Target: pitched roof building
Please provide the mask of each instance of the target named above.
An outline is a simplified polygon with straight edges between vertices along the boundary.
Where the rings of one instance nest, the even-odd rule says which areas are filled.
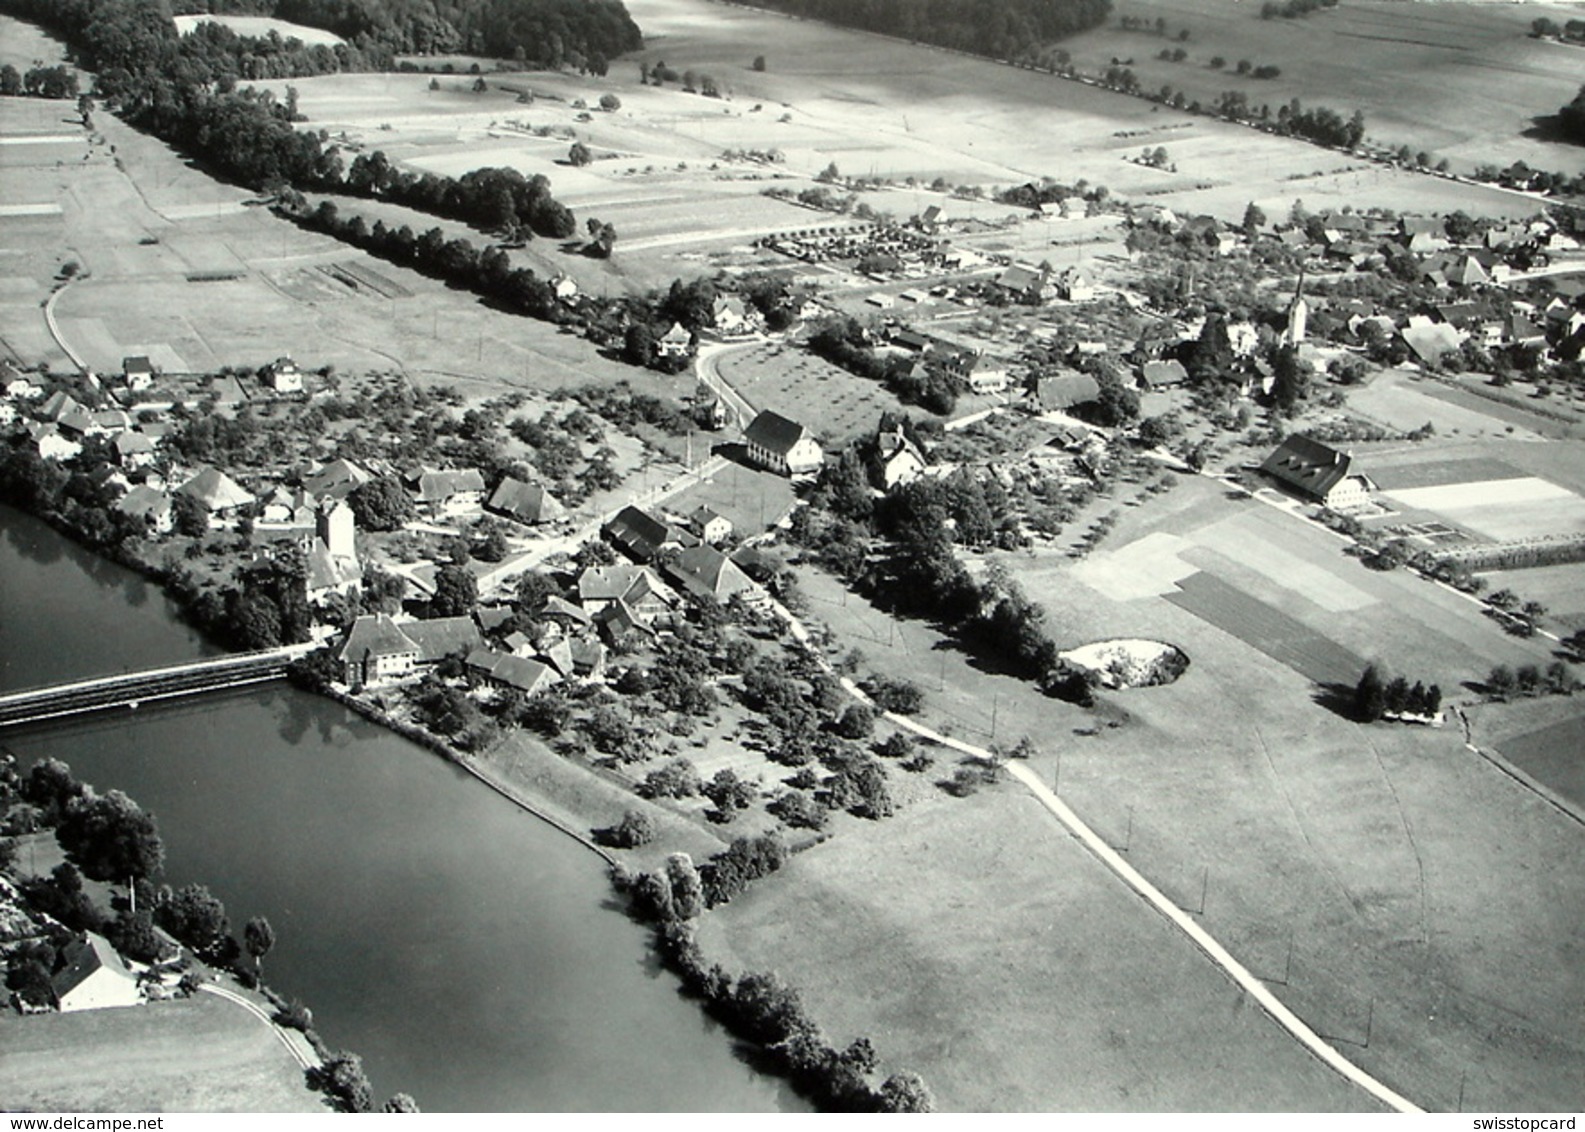
[[[1292,493],[1335,510],[1341,510],[1364,504],[1375,485],[1366,477],[1354,471],[1352,457],[1302,434],[1292,434],[1262,464],[1260,470]]]
[[[745,431],[749,461],[785,475],[796,475],[817,471],[823,464],[823,452],[819,444],[804,426],[769,410],[764,410],[758,414]]]
[[[536,525],[557,520],[565,516],[565,508],[540,484],[529,483],[510,477],[505,477],[490,496],[486,509],[528,525]]]
[[[65,953],[69,958],[66,966],[51,979],[51,987],[61,1012],[136,1005],[142,1001],[135,974],[104,937],[94,932],[85,932],[68,945]]]

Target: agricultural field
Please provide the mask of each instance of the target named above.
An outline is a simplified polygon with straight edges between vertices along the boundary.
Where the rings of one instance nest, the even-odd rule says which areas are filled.
[[[203,993],[191,998],[135,1007],[22,1017],[6,1010],[0,1017],[0,1041],[7,1053],[0,1061],[0,1092],[9,1111],[187,1112],[326,1112],[323,1097],[307,1090],[302,1072],[271,1028],[238,1005]]]
[[[1585,744],[1585,717],[1577,715],[1503,742],[1501,749],[1503,754],[1527,773],[1546,784],[1579,807],[1585,807]]]
[[[1552,115],[1578,91],[1582,73],[1581,49],[1529,38],[1530,21],[1546,15],[1561,23],[1579,16],[1578,8],[1563,4],[1403,3],[1386,0],[1351,0],[1301,19],[1261,19],[1261,3],[1228,4],[1220,0],[1122,0],[1107,26],[1063,42],[1079,69],[1096,74],[1116,58],[1129,60],[1144,89],[1155,91],[1166,83],[1209,106],[1225,90],[1243,90],[1252,104],[1276,107],[1298,97],[1306,105],[1328,105],[1346,117],[1357,108],[1365,113],[1369,139],[1395,147],[1401,144],[1450,160],[1456,172],[1470,172],[1479,164],[1506,165],[1520,159],[1537,168],[1578,172],[1582,166],[1581,151],[1538,130],[1534,118]],[[1276,79],[1260,80],[1235,74],[1239,60],[1281,68]],[[1166,37],[1121,29],[1124,16],[1166,23]],[[1188,55],[1181,63],[1158,59],[1160,50],[1182,47]],[[1217,55],[1226,61],[1220,70],[1210,64]],[[1185,43],[1176,38],[1184,28],[1191,34]]]
[[[1578,1107],[1585,1032],[1567,1002],[1583,991],[1585,834],[1535,794],[1462,744],[1458,728],[1360,727],[1337,712],[1337,693],[1314,680],[1353,681],[1344,654],[1442,685],[1451,703],[1484,713],[1462,686],[1494,664],[1546,663],[1551,643],[1508,637],[1463,598],[1405,574],[1375,574],[1350,558],[1332,534],[1202,477],[1124,512],[1104,546],[1081,563],[1044,552],[995,555],[1044,607],[1059,647],[1136,635],[1178,644],[1192,664],[1174,685],[1106,694],[1094,713],[1049,700],[953,648],[925,623],[891,620],[812,571],[802,578],[814,617],[864,654],[858,669],[911,677],[928,693],[922,721],[977,743],[1035,739],[1034,768],[1094,827],[1347,1055],[1419,1104],[1441,1110],[1518,1105]],[[1066,1062],[1065,1032],[1090,1014],[1037,1004],[1064,970],[1035,966],[1106,951],[1111,969],[1085,969],[1114,1018],[1158,1017],[1162,1004],[1131,971],[1133,927],[1114,922],[1106,944],[1067,946],[1088,918],[1063,916],[1051,946],[1010,948],[1007,939],[1041,940],[1040,900],[1069,892],[1078,864],[1024,869],[1025,855],[1058,851],[1020,836],[1018,792],[1008,785],[859,839],[852,836],[799,855],[790,883],[764,885],[719,918],[725,943],[747,962],[807,978],[821,1016],[909,1051],[951,1107],[992,1104],[974,1082],[1011,1064],[1027,1082],[1039,1057]],[[811,944],[787,936],[785,924],[813,917],[836,926],[838,951],[862,973],[827,995]],[[1183,608],[1165,596],[1211,583],[1230,612]],[[1105,1107],[1207,1103],[1205,1091],[1166,1101],[1057,1098],[1056,1104]],[[1001,964],[1019,968],[1015,982],[1036,1006],[999,1005]],[[972,1069],[953,1069],[964,1050],[956,1037],[973,1017]],[[1095,1052],[1079,1054],[1101,1082],[1108,1079]],[[938,750],[937,777],[947,777],[956,756]],[[1027,1029],[1058,1012],[1064,1028]],[[1213,1091],[1225,1080],[1208,1070],[1199,1088]],[[1272,1087],[1293,1087],[1293,1076],[1279,1068]],[[1268,1103],[1219,1095],[1226,1106]],[[1183,1023],[1158,1027],[1163,1042]]]
[[[277,19],[271,17],[203,14],[199,15],[179,15],[174,17],[178,31],[185,36],[204,23],[216,23],[228,28],[239,36],[264,38],[273,33],[286,40],[295,38],[308,45],[333,45],[344,42],[342,38],[326,30]]]

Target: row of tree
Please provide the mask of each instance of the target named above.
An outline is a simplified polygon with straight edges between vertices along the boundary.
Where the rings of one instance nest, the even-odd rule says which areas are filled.
[[[1355,717],[1361,722],[1370,723],[1385,719],[1435,719],[1440,711],[1442,693],[1438,684],[1427,685],[1418,680],[1411,686],[1403,675],[1396,675],[1386,678],[1378,665],[1370,664],[1364,670],[1355,688],[1353,703]]]
[[[74,99],[78,97],[78,77],[74,70],[64,65],[34,67],[23,73],[9,62],[0,67],[0,96],[25,96],[55,99]]]
[[[1018,58],[1053,41],[1102,25],[1111,10],[1110,0],[750,0],[754,6],[1003,60]]]

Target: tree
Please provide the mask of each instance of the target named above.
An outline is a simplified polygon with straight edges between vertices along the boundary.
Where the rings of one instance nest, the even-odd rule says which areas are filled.
[[[1493,699],[1506,700],[1513,694],[1517,686],[1517,679],[1512,668],[1504,664],[1499,664],[1491,669],[1485,682],[1487,695]]]
[[[933,1111],[934,1097],[924,1080],[917,1074],[910,1072],[899,1072],[887,1078],[878,1091],[878,1106],[881,1112],[904,1113],[928,1113]]]
[[[836,726],[837,733],[844,738],[852,740],[862,740],[870,737],[874,730],[875,712],[864,704],[853,704],[846,709],[838,720]]]
[[[250,919],[244,926],[244,947],[255,963],[256,968],[262,975],[262,960],[272,949],[276,941],[274,929],[266,918],[261,916]]]
[[[430,612],[437,617],[460,616],[471,613],[478,601],[477,579],[474,574],[465,567],[447,563],[436,572],[434,594],[430,601]]]
[[[175,531],[179,534],[194,538],[201,538],[208,532],[210,519],[209,509],[201,500],[184,493],[176,493],[172,498],[172,518]]]
[[[1385,688],[1380,672],[1376,665],[1370,664],[1365,669],[1356,687],[1354,695],[1354,710],[1355,718],[1362,722],[1375,722],[1382,718],[1387,708]]]
[[[1268,222],[1265,212],[1252,200],[1247,206],[1242,221],[1242,229],[1246,235],[1253,235]]]
[[[350,492],[347,499],[359,528],[377,532],[394,531],[412,519],[414,513],[413,502],[394,475],[373,479]]]
[[[623,360],[633,365],[647,367],[655,361],[656,349],[654,334],[649,325],[643,322],[636,322],[628,327],[624,333],[623,352]]]
[[[123,792],[113,789],[101,797],[86,787],[83,792],[67,804],[55,836],[69,858],[91,880],[129,882],[156,874],[164,860],[164,849],[152,816],[145,813]]]
[[[421,1111],[416,1101],[411,1095],[404,1093],[397,1093],[385,1102],[381,1111],[385,1113],[420,1113]]]
[[[580,142],[576,142],[569,148],[568,163],[576,167],[581,167],[589,164],[593,157],[587,146]]]
[[[1585,85],[1582,85],[1579,91],[1571,101],[1559,109],[1558,116],[1559,123],[1567,134],[1577,143],[1585,143]]]
[[[370,1112],[372,1105],[372,1090],[360,1057],[346,1050],[333,1054],[319,1065],[308,1071],[310,1085],[326,1094],[341,1112]]]
[[[666,876],[671,892],[671,906],[674,920],[689,920],[697,918],[705,908],[703,887],[699,871],[687,853],[679,852],[668,856],[666,863]]]
[[[756,72],[765,72],[767,65],[765,55],[761,54],[756,56],[752,63],[752,69]]]
[[[656,834],[654,821],[647,813],[634,809],[630,809],[625,812],[621,821],[615,826],[605,831],[605,840],[614,847],[631,849],[641,847],[651,842]]]
[[[223,903],[203,885],[190,884],[163,898],[156,913],[156,921],[180,942],[198,952],[207,952],[219,945],[229,932],[229,923]]]
[[[601,96],[599,104],[602,110],[609,112],[614,112],[621,108],[622,103],[619,97],[613,93],[606,93]]]

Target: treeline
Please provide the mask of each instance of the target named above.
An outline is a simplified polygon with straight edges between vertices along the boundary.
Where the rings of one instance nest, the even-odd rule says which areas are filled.
[[[1488,570],[1517,569],[1585,562],[1585,537],[1551,542],[1477,547],[1447,556],[1449,561],[1466,570]]]
[[[739,839],[701,868],[685,852],[670,855],[661,869],[634,877],[620,872],[614,879],[629,894],[636,914],[655,925],[659,953],[668,966],[680,975],[685,990],[703,1001],[707,1009],[739,1036],[756,1044],[769,1061],[826,1111],[927,1112],[933,1108],[933,1097],[921,1078],[911,1073],[894,1073],[877,1088],[869,1083],[879,1064],[871,1041],[860,1037],[841,1050],[832,1046],[803,1004],[800,994],[771,972],[733,976],[719,964],[708,964],[695,938],[696,919],[709,907],[725,901],[711,898],[714,879],[729,862],[738,888],[781,867],[787,852],[778,839],[768,836]]]
[[[42,1008],[56,1005],[52,978],[67,960],[65,950],[77,932],[104,934],[117,952],[143,964],[171,964],[184,972],[177,988],[182,995],[196,994],[205,977],[175,952],[162,932],[210,966],[231,971],[245,986],[255,987],[278,1008],[274,1021],[301,1031],[325,1062],[307,1074],[307,1083],[345,1111],[369,1111],[373,1108],[372,1091],[357,1054],[329,1051],[311,1026],[309,1011],[296,1001],[289,1003],[260,982],[263,958],[276,946],[276,932],[264,916],[247,920],[239,943],[222,901],[201,883],[175,888],[159,883],[166,853],[154,818],[121,790],[102,793],[75,778],[69,765],[57,759],[40,760],[22,775],[12,754],[0,757],[0,871],[10,871],[17,855],[16,835],[51,829],[66,859],[48,874],[17,877],[16,888],[29,912],[44,919],[44,931],[19,938],[6,957],[5,985],[19,1001]],[[84,879],[123,887],[127,895],[113,895],[104,909],[84,886]],[[418,1111],[412,1099],[401,1093],[387,1102],[386,1111]]]
[[[8,63],[0,67],[0,96],[24,96],[57,99],[73,99],[78,97],[78,77],[74,71],[63,65],[30,68],[25,74]]]
[[[1244,91],[1231,90],[1221,93],[1216,104],[1217,112],[1229,118],[1258,125],[1280,134],[1295,136],[1333,148],[1352,149],[1359,145],[1365,137],[1366,125],[1362,112],[1356,111],[1346,119],[1337,111],[1325,106],[1306,108],[1297,97],[1277,108],[1274,116],[1268,104],[1262,104],[1257,110]]]
[[[1428,686],[1422,680],[1410,685],[1406,677],[1397,674],[1387,678],[1376,664],[1366,666],[1354,690],[1353,707],[1355,717],[1359,722],[1369,723],[1388,719],[1404,721],[1433,721],[1440,713],[1442,694],[1440,687],[1434,683]]]
[[[178,13],[196,13],[264,15],[332,32],[348,40],[373,44],[394,54],[434,54],[460,52],[491,55],[550,68],[569,66],[604,72],[604,61],[642,46],[642,34],[619,0],[331,0],[178,0]]]
[[[1275,0],[1266,0],[1261,9],[1261,15],[1263,19],[1283,18],[1292,19],[1306,16],[1315,11],[1337,7],[1338,0],[1286,0],[1282,2]]]
[[[1080,703],[1092,702],[1094,681],[1087,672],[1064,663],[1045,625],[1044,608],[1029,599],[1005,569],[995,565],[978,579],[958,560],[954,545],[983,547],[1016,545],[1020,538],[1019,518],[1008,494],[996,480],[962,468],[945,477],[922,478],[894,488],[880,501],[872,497],[862,455],[855,446],[827,465],[809,505],[794,514],[792,535],[829,569],[888,609],[933,619],[975,653],[993,659],[1010,673],[1038,684],[1045,693]]]
[[[808,344],[811,351],[850,373],[879,382],[905,404],[915,404],[939,415],[950,414],[956,406],[958,396],[966,390],[966,384],[936,364],[925,363],[917,374],[915,361],[911,356],[878,354],[869,346],[864,328],[855,319],[834,317],[827,320],[809,337]]]
[[[1111,10],[1110,0],[745,0],[752,6],[1003,60],[1013,59],[1046,47],[1052,41],[1102,25]]]
[[[1582,86],[1574,98],[1558,110],[1559,122],[1569,139],[1580,144],[1585,144],[1585,86]]]
[[[540,173],[528,178],[515,169],[491,167],[473,170],[458,178],[402,170],[391,163],[382,150],[357,156],[347,170],[342,189],[353,195],[387,200],[430,214],[459,220],[486,231],[498,231],[520,240],[532,234],[563,240],[573,235],[577,227],[573,213],[552,196],[550,181]]]

